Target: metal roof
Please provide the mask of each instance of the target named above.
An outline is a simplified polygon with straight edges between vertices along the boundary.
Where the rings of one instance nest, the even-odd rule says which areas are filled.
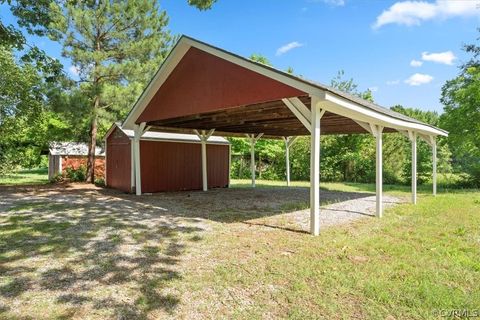
[[[88,146],[86,143],[76,142],[51,142],[49,146],[49,152],[51,155],[70,156],[88,156]],[[105,156],[105,153],[103,149],[97,146],[95,154],[97,156]]]

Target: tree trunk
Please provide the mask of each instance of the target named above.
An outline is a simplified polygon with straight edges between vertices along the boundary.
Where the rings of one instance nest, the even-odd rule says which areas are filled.
[[[90,127],[89,136],[90,140],[89,143],[88,152],[87,169],[86,178],[86,182],[91,183],[95,183],[95,153],[96,147],[97,131],[97,127],[98,117],[97,112],[99,104],[99,98],[100,97],[96,96],[94,102],[93,115]]]

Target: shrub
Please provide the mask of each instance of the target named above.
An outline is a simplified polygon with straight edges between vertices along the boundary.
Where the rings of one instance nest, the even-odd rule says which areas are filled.
[[[95,185],[96,185],[100,187],[104,187],[105,185],[105,180],[102,178],[99,178],[95,179],[95,183],[94,181]]]
[[[67,167],[65,171],[65,175],[70,181],[74,182],[78,182],[85,181],[86,177],[86,167],[84,166],[80,166],[80,167],[76,169],[69,167]]]

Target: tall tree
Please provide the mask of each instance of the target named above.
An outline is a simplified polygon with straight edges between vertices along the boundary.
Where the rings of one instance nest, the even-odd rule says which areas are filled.
[[[210,9],[217,0],[188,0],[188,3],[191,5],[196,7],[201,10],[205,10]]]
[[[89,123],[89,141],[87,169],[87,182],[94,182],[94,168],[99,122],[121,118],[127,111],[167,54],[171,45],[172,38],[166,27],[168,20],[166,12],[160,9],[156,0],[131,0],[129,1],[69,1],[49,4],[50,21],[44,32],[63,45],[63,56],[71,59],[79,78],[79,90],[88,100],[88,104],[83,112]]]
[[[478,160],[480,157],[480,47],[478,43],[463,46],[464,51],[472,55],[471,59],[466,63],[460,66],[460,74],[455,78],[446,82],[442,89],[441,101],[444,105],[444,113],[441,118],[442,127],[449,131],[449,135],[448,139],[457,168],[469,172],[475,179],[477,184],[480,183],[480,163]],[[480,40],[479,36],[476,40]]]

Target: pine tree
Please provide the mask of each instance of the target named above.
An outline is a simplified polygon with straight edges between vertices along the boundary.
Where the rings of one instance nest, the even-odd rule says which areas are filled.
[[[112,0],[110,1],[71,1],[50,4],[52,16],[51,22],[48,28],[50,36],[62,44],[64,57],[70,58],[78,73],[80,90],[88,99],[87,110],[82,113],[87,115],[89,123],[89,140],[87,170],[87,182],[94,182],[94,168],[99,122],[111,122],[124,116],[160,64],[166,56],[171,46],[172,38],[166,27],[169,21],[165,11],[160,10],[156,0]]]

